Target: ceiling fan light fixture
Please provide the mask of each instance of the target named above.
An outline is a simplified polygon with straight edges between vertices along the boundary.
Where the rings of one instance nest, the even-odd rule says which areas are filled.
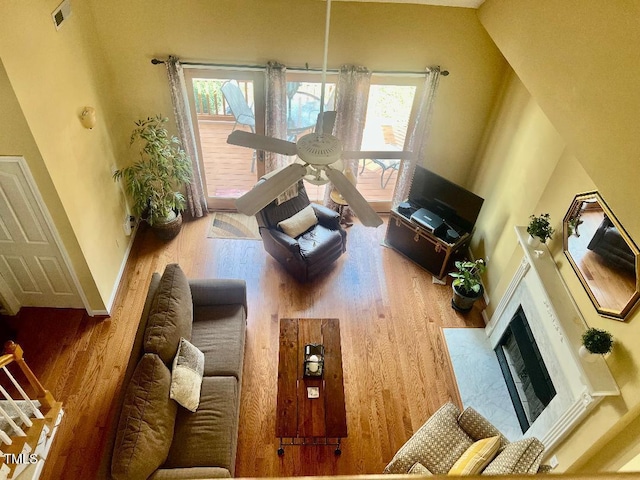
[[[296,145],[297,149],[297,155],[306,163],[314,165],[328,165],[340,160],[342,153],[342,147],[338,138],[332,135],[324,134],[311,133],[302,137],[298,140]]]

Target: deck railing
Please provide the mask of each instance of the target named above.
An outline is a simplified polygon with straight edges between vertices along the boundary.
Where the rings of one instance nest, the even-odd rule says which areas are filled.
[[[224,79],[193,79],[194,97],[196,112],[199,118],[223,119],[222,117],[229,117],[233,118],[220,87],[228,80]],[[238,84],[249,104],[251,104],[253,96],[252,87],[252,82],[248,81],[238,80]]]
[[[46,390],[25,362],[22,348],[14,342],[7,342],[4,353],[0,358],[0,394],[3,398],[0,402],[0,479],[10,479],[15,478],[28,468],[32,469],[27,478],[38,478],[55,433],[56,428],[62,417],[62,404],[56,400],[50,392]],[[24,387],[9,369],[10,364],[16,364],[33,392],[32,396],[28,395]]]

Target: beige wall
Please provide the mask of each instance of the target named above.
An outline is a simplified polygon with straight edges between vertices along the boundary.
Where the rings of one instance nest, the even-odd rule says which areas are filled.
[[[479,18],[521,81],[513,75],[505,86],[503,99],[493,120],[493,129],[483,145],[475,186],[481,195],[485,193],[491,211],[483,211],[474,247],[483,254],[495,257],[488,280],[491,296],[490,312],[508,284],[520,257],[510,230],[513,224],[526,224],[528,213],[549,212],[557,229],[574,195],[597,188],[635,241],[640,240],[640,197],[637,186],[640,144],[637,127],[640,122],[640,93],[636,85],[640,69],[636,47],[640,32],[638,17],[640,2],[555,1],[537,0],[519,2],[488,0],[479,11]],[[562,253],[560,235],[549,245],[562,275],[589,325],[609,330],[616,338],[616,345],[607,362],[621,390],[621,396],[604,400],[555,452],[560,462],[559,470],[586,471],[617,470],[640,451],[637,439],[640,408],[640,381],[637,376],[640,354],[636,346],[640,333],[638,309],[623,323],[598,316],[576,276]]]
[[[96,309],[104,308],[99,294],[81,250],[56,191],[48,171],[31,133],[18,101],[14,93],[1,60],[0,61],[0,113],[0,156],[19,156],[24,157],[37,184],[41,195],[47,206],[57,230],[68,254],[78,279],[83,286],[84,293],[91,306]]]
[[[175,9],[175,2],[146,0],[112,0],[108,1],[90,0],[97,21],[96,30],[104,46],[109,82],[118,87],[115,95],[119,108],[115,121],[120,129],[119,136],[126,139],[133,119],[158,112],[169,114],[171,110],[164,67],[151,65],[150,58],[173,54],[185,60],[240,64],[263,64],[272,59],[287,65],[320,67],[322,62],[325,4],[316,0],[193,0]],[[434,116],[429,158],[433,169],[455,180],[465,181],[467,168],[473,160],[506,63],[479,23],[474,10],[413,5],[340,2],[333,4],[329,51],[329,67],[335,68],[345,63],[362,64],[373,70],[421,70],[430,65],[440,65],[452,74],[442,79]]]
[[[38,159],[31,155],[30,164],[40,161],[39,170],[48,172],[51,184],[41,184],[44,174],[37,177],[40,188],[46,190],[48,206],[57,222],[72,258],[83,258],[90,271],[90,278],[85,278],[83,284],[94,310],[104,311],[113,292],[115,279],[121,266],[129,239],[125,237],[122,227],[124,217],[119,190],[111,179],[111,167],[116,161],[108,128],[109,117],[104,110],[109,102],[96,57],[97,48],[86,33],[92,30],[90,13],[83,2],[72,2],[73,14],[57,33],[50,16],[59,1],[26,0],[19,2],[2,2],[2,17],[11,19],[0,31],[0,52],[5,68],[28,127],[11,140],[16,148],[11,154],[27,155],[18,145],[25,142],[40,154]],[[85,105],[96,107],[99,122],[93,130],[84,129],[79,122],[79,115]],[[3,145],[0,154],[8,153],[9,145]],[[86,277],[82,271],[77,271],[81,278]],[[98,288],[98,296],[90,289]]]

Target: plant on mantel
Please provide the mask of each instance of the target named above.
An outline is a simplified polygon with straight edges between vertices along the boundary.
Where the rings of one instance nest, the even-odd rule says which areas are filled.
[[[531,215],[529,224],[527,227],[527,231],[532,238],[537,238],[540,242],[545,243],[549,239],[551,239],[555,231],[550,222],[550,213],[545,213],[538,216]]]
[[[613,345],[613,337],[610,332],[600,329],[591,327],[585,331],[582,336],[582,342],[584,347],[592,354],[606,354],[612,351]]]

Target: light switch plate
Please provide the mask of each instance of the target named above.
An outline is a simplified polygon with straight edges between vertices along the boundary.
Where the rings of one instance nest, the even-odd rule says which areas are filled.
[[[319,398],[319,387],[307,387],[307,395],[309,399],[314,399]]]

